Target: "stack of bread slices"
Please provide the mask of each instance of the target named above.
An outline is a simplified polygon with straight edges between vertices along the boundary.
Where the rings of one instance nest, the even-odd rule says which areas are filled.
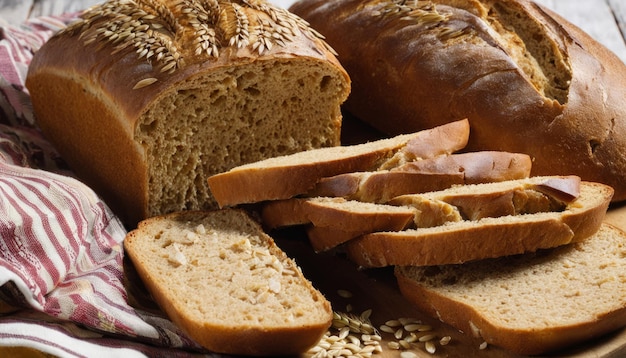
[[[267,230],[296,225],[304,226],[314,251],[342,251],[362,269],[393,266],[401,292],[421,310],[469,334],[481,337],[486,342],[520,354],[538,354],[557,350],[604,334],[626,325],[626,271],[621,269],[626,262],[626,233],[603,222],[613,195],[611,186],[581,180],[576,176],[531,176],[532,159],[524,154],[495,151],[462,152],[469,138],[470,127],[467,120],[460,120],[439,127],[362,144],[313,150],[265,160],[237,167],[207,179],[212,192],[221,208],[251,204],[260,211],[262,222]]]

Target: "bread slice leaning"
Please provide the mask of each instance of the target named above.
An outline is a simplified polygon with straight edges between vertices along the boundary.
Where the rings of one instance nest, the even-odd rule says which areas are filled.
[[[350,239],[369,233],[381,231],[397,231],[405,229],[411,226],[417,213],[416,209],[406,206],[395,206],[363,202],[339,198],[317,197],[315,198],[295,198],[267,202],[261,209],[262,223],[269,229],[273,229],[287,226],[304,225],[308,226],[307,231],[310,243],[316,252],[326,251],[335,247]]]
[[[626,325],[626,273],[623,268],[626,263],[626,233],[608,224],[603,224],[597,233],[580,242],[549,250],[543,250],[536,253],[485,260],[459,265],[450,265],[427,267],[395,267],[395,274],[402,294],[421,310],[467,333],[483,339],[489,344],[502,347],[518,354],[533,355],[546,353],[597,337]]]
[[[390,170],[381,170],[373,172],[358,172],[342,174],[327,178],[322,178],[306,196],[312,196],[343,197],[347,199],[371,202],[384,203],[393,198],[400,195],[415,193],[420,193],[445,189],[455,185],[505,181],[530,177],[532,161],[527,154],[489,151],[443,155],[412,161],[396,167]]]
[[[345,247],[349,258],[362,267],[379,267],[393,265],[411,265],[415,266],[430,265],[453,264],[476,260],[531,252],[544,248],[549,248],[583,240],[597,231],[605,215],[613,194],[613,188],[602,183],[580,182],[580,193],[576,199],[570,202],[561,210],[521,215],[514,214],[497,217],[485,217],[478,220],[463,220],[438,226],[405,230],[396,232],[382,232],[367,234],[347,242]],[[514,181],[463,186],[450,189],[458,191],[459,196],[465,192],[479,192],[481,188],[490,188],[495,192],[495,187],[508,188],[515,185],[530,184],[541,186],[554,178],[549,177],[535,177]],[[462,202],[472,202],[466,198]],[[568,196],[565,191],[559,194]],[[401,205],[408,204],[404,200]]]
[[[220,207],[225,207],[248,203],[255,203],[270,200],[287,199],[307,192],[322,178],[350,172],[366,171],[391,168],[418,159],[451,153],[462,149],[467,143],[469,136],[469,123],[465,120],[460,120],[445,125],[413,133],[356,145],[314,149],[289,155],[276,157],[236,167],[226,172],[208,177],[208,183],[213,196]]]
[[[171,319],[199,344],[214,352],[229,354],[254,355],[285,355],[301,353],[316,344],[331,324],[332,312],[330,304],[303,275],[293,260],[289,259],[262,230],[260,226],[243,211],[232,209],[205,212],[195,211],[181,212],[142,221],[136,230],[130,232],[125,241],[125,248],[138,273],[155,300]]]

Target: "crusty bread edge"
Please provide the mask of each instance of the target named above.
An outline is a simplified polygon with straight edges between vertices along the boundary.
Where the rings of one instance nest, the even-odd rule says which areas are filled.
[[[613,189],[609,186],[599,183],[581,182],[581,185],[596,186],[602,187],[606,197],[599,198],[597,205],[585,209],[575,208],[577,201],[569,204],[565,211],[557,217],[544,213],[524,215],[504,224],[499,223],[491,218],[486,218],[472,226],[460,230],[440,231],[425,236],[421,229],[399,232],[381,232],[363,235],[345,243],[346,253],[351,260],[362,267],[380,267],[394,265],[412,265],[416,266],[460,263],[480,259],[532,252],[542,248],[550,248],[582,240],[594,234],[601,226],[613,194]]]
[[[518,354],[529,355],[535,355],[545,353],[572,346],[573,343],[584,341],[601,336],[620,328],[626,320],[626,307],[599,316],[594,320],[574,325],[551,328],[542,332],[527,330],[504,329],[503,327],[498,327],[482,316],[473,306],[457,302],[450,298],[427,289],[402,274],[402,267],[398,266],[393,269],[399,289],[403,296],[421,311],[475,337],[481,337],[489,344],[501,347]],[[607,223],[602,224],[615,228]]]
[[[205,348],[217,353],[255,355],[286,355],[302,353],[316,344],[326,332],[332,323],[332,310],[330,302],[306,279],[300,270],[295,270],[299,278],[317,300],[324,303],[325,309],[328,313],[328,319],[320,324],[286,328],[243,327],[239,326],[228,327],[202,322],[196,322],[193,317],[189,317],[177,309],[168,293],[159,288],[152,275],[143,265],[136,264],[139,257],[135,254],[133,244],[139,229],[154,220],[160,220],[169,216],[177,216],[195,213],[191,211],[186,211],[150,218],[139,223],[137,229],[129,232],[124,242],[125,251],[131,260],[136,271],[155,301],[171,320],[194,340]],[[259,226],[258,232],[268,244],[268,248],[272,255],[276,255],[282,262],[286,259],[291,260]],[[244,212],[242,209],[223,209]]]
[[[354,172],[376,170],[387,161],[393,158],[395,154],[405,149],[410,153],[414,139],[422,140],[424,136],[439,136],[450,132],[463,134],[457,141],[464,144],[465,136],[469,136],[469,123],[465,118],[433,128],[421,131],[354,145],[315,149],[286,156],[272,158],[246,165],[242,165],[225,172],[210,176],[207,180],[211,191],[220,208],[231,207],[241,204],[254,203],[271,200],[288,199],[307,192],[313,188],[320,179],[337,175]],[[304,154],[316,158],[297,163],[283,162],[287,156],[292,160]],[[319,159],[329,155],[333,157],[327,160]]]

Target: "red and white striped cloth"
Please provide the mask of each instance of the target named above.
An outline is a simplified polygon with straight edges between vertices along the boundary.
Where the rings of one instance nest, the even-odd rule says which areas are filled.
[[[181,332],[157,310],[131,306],[123,280],[123,241],[126,231],[118,219],[90,188],[73,178],[52,146],[41,136],[34,123],[32,110],[24,81],[32,55],[49,37],[72,19],[72,15],[44,17],[31,20],[18,27],[0,26],[0,300],[18,309],[0,315],[0,353],[2,346],[28,347],[60,357],[136,356],[165,357],[209,355]]]

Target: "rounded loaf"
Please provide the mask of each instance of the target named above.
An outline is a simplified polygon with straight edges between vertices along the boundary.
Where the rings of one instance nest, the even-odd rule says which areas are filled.
[[[326,43],[301,19],[285,10],[264,1],[224,1],[110,0],[85,11],[79,20],[53,37],[36,53],[30,66],[26,83],[31,94],[37,123],[77,174],[98,192],[128,224],[132,224],[147,217],[185,209],[213,208],[215,204],[205,178],[241,164],[309,149],[340,145],[341,116],[340,107],[350,89],[350,80]]]
[[[431,127],[460,118],[468,118],[472,127],[467,150],[499,150],[529,154],[533,159],[533,175],[577,175],[585,180],[605,183],[615,188],[614,202],[626,199],[626,108],[622,103],[626,95],[626,66],[618,57],[581,30],[547,9],[531,1],[517,0],[477,0],[465,1],[445,0],[408,2],[388,0],[341,0],[329,2],[322,0],[301,0],[290,8],[322,33],[337,52],[353,82],[352,91],[345,105],[348,111],[382,131],[392,135]]]

